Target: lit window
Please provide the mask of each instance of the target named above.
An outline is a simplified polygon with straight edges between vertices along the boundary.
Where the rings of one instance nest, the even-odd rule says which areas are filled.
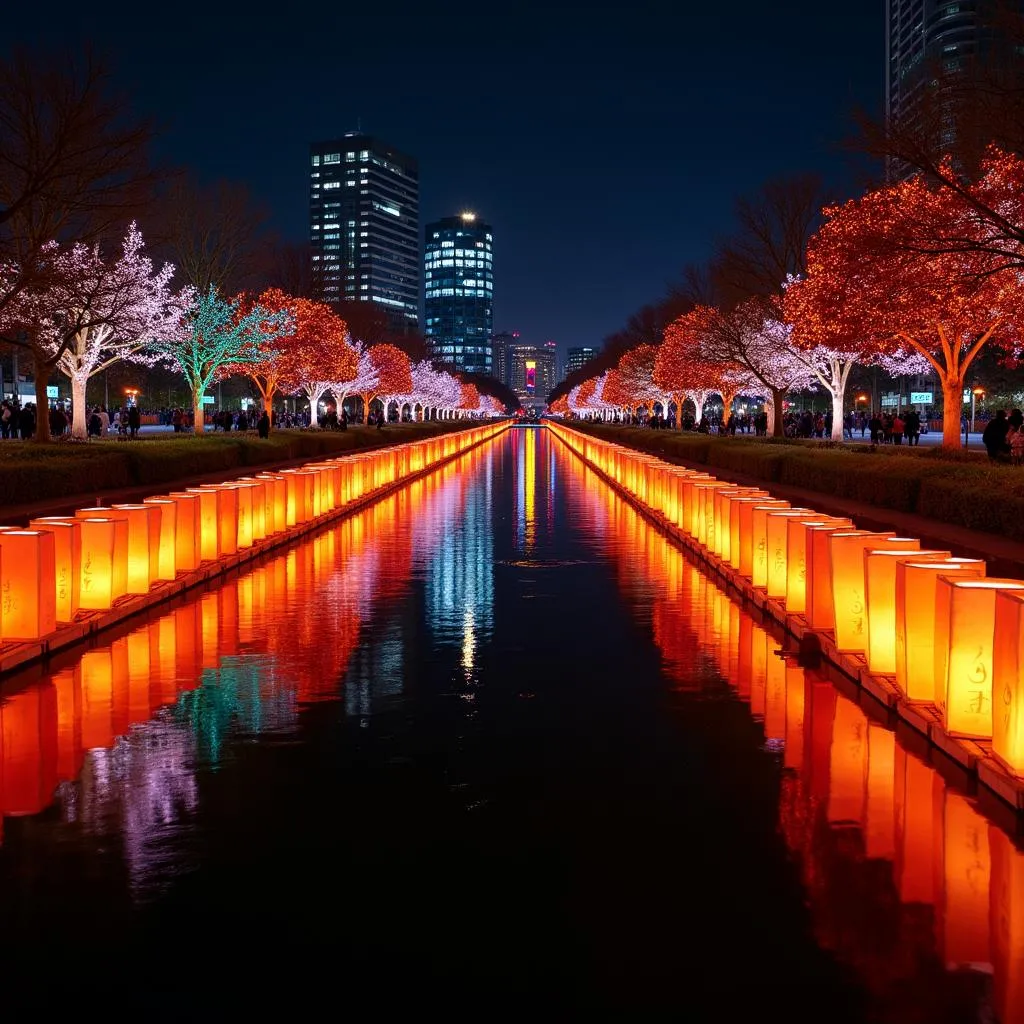
[[[367,160],[369,157],[369,150],[364,150],[360,152],[360,160]]]
[[[353,152],[346,152],[346,162],[350,162],[355,161],[356,154]]]
[[[335,181],[333,182],[325,182],[323,186],[324,190],[329,190],[336,189],[340,187],[340,182]]]
[[[340,162],[340,155],[341,154],[337,153],[324,154],[323,160],[324,164],[336,164]]]
[[[320,159],[319,155],[312,155],[312,166],[316,167],[320,165]]]

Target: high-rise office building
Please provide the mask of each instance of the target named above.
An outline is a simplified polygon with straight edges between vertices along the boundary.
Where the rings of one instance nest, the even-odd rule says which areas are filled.
[[[417,161],[378,139],[358,133],[348,133],[340,139],[310,145],[310,233],[314,284],[318,297],[327,302],[367,301],[386,313],[392,328],[402,333],[418,329],[420,282],[419,255],[419,186]]]
[[[958,77],[982,71],[988,75],[1013,70],[1019,83],[1022,61],[1019,47],[1000,28],[999,10],[1023,12],[1024,2],[1015,0],[886,0],[886,27],[885,115],[887,122],[922,133],[922,140],[937,152],[947,153],[956,148],[960,134],[986,130],[975,122],[975,113],[957,109],[965,99]],[[895,159],[888,160],[887,171],[890,178],[899,178],[914,170]],[[960,143],[986,144],[991,139],[970,140],[961,137]],[[944,80],[951,88],[939,86]]]
[[[582,346],[568,348],[566,368],[566,376],[567,376],[582,368],[586,363],[597,355],[600,351],[599,347]]]
[[[444,218],[426,226],[424,250],[424,332],[431,357],[461,370],[492,375],[491,341],[493,326],[493,235],[491,227],[469,212],[457,216]]]
[[[519,332],[500,332],[493,335],[491,339],[492,357],[492,366],[491,375],[506,386],[511,387],[511,364],[510,359],[513,346],[518,344]]]
[[[515,344],[510,349],[510,376],[509,385],[525,406],[546,404],[547,396],[557,383],[557,347],[555,342],[549,341],[540,346],[525,344]]]

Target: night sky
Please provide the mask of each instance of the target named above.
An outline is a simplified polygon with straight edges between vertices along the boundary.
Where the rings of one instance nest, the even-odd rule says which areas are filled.
[[[422,222],[470,208],[493,224],[495,235],[495,330],[518,330],[526,341],[556,340],[561,347],[599,342],[690,262],[704,260],[717,237],[730,230],[734,200],[772,176],[814,170],[842,192],[853,189],[854,168],[840,144],[852,134],[852,109],[880,110],[884,43],[882,2],[827,4],[820,0],[633,3],[616,7],[430,3],[280,4],[266,20],[255,16],[256,5],[221,11],[163,6],[20,4],[5,13],[0,51],[16,43],[78,46],[90,39],[109,56],[140,114],[151,114],[165,125],[156,156],[195,169],[201,177],[241,179],[273,211],[273,226],[288,239],[306,239],[308,143],[361,127],[419,158]]]

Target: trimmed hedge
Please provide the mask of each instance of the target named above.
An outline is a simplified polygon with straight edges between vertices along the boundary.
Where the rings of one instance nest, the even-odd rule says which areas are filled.
[[[461,420],[438,423],[396,424],[379,431],[375,428],[353,427],[343,431],[279,430],[265,440],[246,433],[213,433],[196,436],[169,435],[126,442],[106,440],[83,443],[60,442],[44,446],[18,441],[0,443],[0,508],[43,500],[98,495],[139,485],[187,484],[193,478],[212,473],[239,471],[295,459],[326,457],[354,450],[376,448],[442,434],[474,425],[473,421]]]
[[[777,439],[732,438],[573,422],[574,429],[633,448],[680,461],[748,476],[769,484],[775,483],[912,514],[1024,542],[1024,471],[1014,466],[991,463],[983,457],[931,448],[847,446]]]

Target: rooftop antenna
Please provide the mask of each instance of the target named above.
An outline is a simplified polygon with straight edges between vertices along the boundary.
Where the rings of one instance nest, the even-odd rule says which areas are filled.
[[[361,117],[357,116],[357,130],[360,134],[362,132],[361,123]]]

